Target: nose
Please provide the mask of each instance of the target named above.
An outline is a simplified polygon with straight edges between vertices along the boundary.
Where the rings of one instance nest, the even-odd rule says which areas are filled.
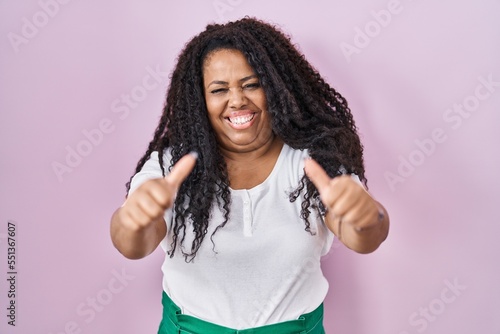
[[[232,109],[240,109],[246,106],[247,104],[247,99],[242,89],[240,88],[238,89],[230,90],[229,103],[229,107]]]

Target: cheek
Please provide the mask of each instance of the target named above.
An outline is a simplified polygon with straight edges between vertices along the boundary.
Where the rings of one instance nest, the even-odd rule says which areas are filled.
[[[220,115],[221,117],[221,110],[220,103],[213,99],[207,99],[206,101],[206,105],[208,116],[208,120],[212,128],[212,129],[216,130],[221,128],[222,127],[221,120]]]
[[[259,93],[255,100],[257,103],[259,108],[267,111],[267,100],[265,95],[263,91],[260,95]]]
[[[254,101],[259,104],[257,105],[264,113],[265,124],[263,124],[264,127],[271,128],[271,116],[269,113],[267,106],[267,100],[265,94],[263,93]]]

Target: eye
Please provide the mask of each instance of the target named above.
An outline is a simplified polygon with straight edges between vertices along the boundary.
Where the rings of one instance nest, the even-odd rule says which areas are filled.
[[[256,82],[254,83],[250,83],[244,86],[244,88],[251,89],[255,89],[260,87],[260,83]]]
[[[220,94],[228,90],[225,88],[217,88],[219,89],[215,89],[209,92],[212,94]]]

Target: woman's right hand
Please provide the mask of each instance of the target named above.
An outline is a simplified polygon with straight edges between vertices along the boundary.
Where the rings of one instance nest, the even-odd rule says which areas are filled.
[[[111,222],[111,235],[113,243],[118,250],[125,256],[129,258],[141,258],[147,255],[153,251],[164,237],[166,233],[166,225],[163,218],[165,211],[172,206],[177,192],[180,186],[195,166],[197,157],[196,153],[190,153],[183,157],[176,163],[171,171],[166,177],[153,179],[146,181],[131,194],[122,206],[113,215]]]

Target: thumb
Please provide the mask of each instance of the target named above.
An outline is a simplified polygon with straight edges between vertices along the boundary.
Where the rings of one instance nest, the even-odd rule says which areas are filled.
[[[329,183],[330,183],[331,179],[323,168],[313,159],[310,158],[305,160],[305,164],[304,169],[306,174],[314,185],[315,185],[318,190],[320,194],[327,188]]]
[[[187,177],[191,172],[195,166],[198,155],[196,152],[192,152],[187,154],[180,159],[173,167],[171,171],[165,178],[166,181],[176,189],[178,189],[182,183]]]

